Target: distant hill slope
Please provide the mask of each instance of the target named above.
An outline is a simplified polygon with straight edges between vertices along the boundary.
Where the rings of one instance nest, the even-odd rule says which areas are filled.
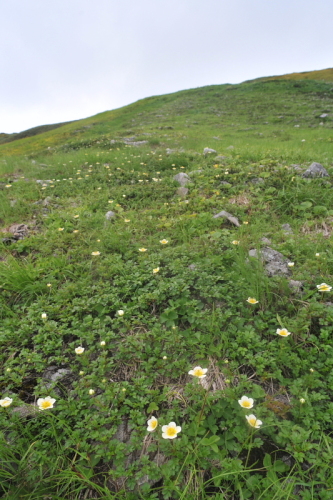
[[[3,144],[17,140],[41,134],[55,129],[68,124],[73,123],[73,121],[68,121],[70,122],[65,122],[54,124],[37,126],[26,130],[19,133],[5,134],[7,133],[0,133],[0,144]]]
[[[232,137],[236,126],[240,130],[251,130],[259,124],[280,124],[284,119],[284,125],[290,127],[301,124],[307,127],[318,126],[319,118],[323,113],[331,113],[332,97],[333,68],[324,70],[261,78],[234,85],[230,84],[214,85],[184,90],[169,94],[148,97],[114,110],[106,111],[81,120],[37,127],[15,134],[0,134],[0,156],[33,155],[43,152],[50,154],[60,147],[64,150],[86,148],[104,141],[119,139],[126,136],[134,136],[139,140],[148,139],[167,143],[172,137],[162,138],[169,134],[177,138],[177,134],[183,134],[185,129],[189,145],[194,149],[205,128],[207,137],[218,135],[218,129],[223,128],[223,138],[230,133]],[[327,121],[326,127],[332,126],[331,114]],[[161,134],[160,130],[175,130],[167,134]],[[262,131],[252,132],[258,136],[263,138]]]
[[[296,73],[287,74],[283,75],[266,77],[256,79],[251,81],[257,81],[280,80],[313,80],[329,82],[333,82],[333,68],[328,68],[326,69],[313,71]]]

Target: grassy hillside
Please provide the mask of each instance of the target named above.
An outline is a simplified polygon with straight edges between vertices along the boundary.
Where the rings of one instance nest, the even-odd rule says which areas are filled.
[[[333,324],[333,260],[332,241],[333,219],[333,84],[314,80],[275,79],[199,88],[151,98],[0,146],[0,226],[2,233],[0,264],[0,340],[0,491],[6,500],[28,499],[191,500],[330,500],[332,496]],[[253,254],[281,253],[279,273]],[[327,172],[325,177],[302,176],[312,162],[320,162]],[[190,181],[181,189],[174,175],[187,173]],[[232,217],[213,217],[226,210]],[[216,151],[204,155],[205,146]]]

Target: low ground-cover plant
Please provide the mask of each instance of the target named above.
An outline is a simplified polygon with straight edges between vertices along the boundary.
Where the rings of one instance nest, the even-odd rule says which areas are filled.
[[[4,498],[57,498],[229,500],[330,499],[332,494],[332,310],[332,177],[305,179],[302,174],[312,161],[321,161],[331,176],[333,161],[329,121],[320,126],[311,105],[330,106],[331,92],[325,83],[307,82],[298,87],[283,81],[198,89],[141,102],[109,117],[101,113],[89,129],[72,124],[16,144],[0,146],[5,155],[1,172],[1,228],[4,234],[0,266],[1,339],[0,404],[1,433],[0,437],[1,487]],[[251,248],[259,252],[268,246],[282,253],[288,263],[288,275],[267,276],[264,263],[248,255]],[[23,238],[12,236],[11,224],[26,223],[29,232]],[[181,192],[174,176],[184,171],[191,180]],[[139,140],[149,139],[148,145],[130,146],[123,138],[135,136]],[[238,218],[238,225],[222,217],[212,217],[223,209]],[[220,155],[199,154],[207,144],[216,149]],[[11,156],[26,147],[25,156]]]

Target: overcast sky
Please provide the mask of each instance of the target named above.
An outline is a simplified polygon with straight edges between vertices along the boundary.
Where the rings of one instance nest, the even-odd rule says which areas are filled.
[[[258,77],[333,67],[333,0],[67,0],[0,0],[0,100],[0,132],[13,133],[39,125],[84,118],[106,110],[115,109],[145,97],[214,84],[237,83]]]

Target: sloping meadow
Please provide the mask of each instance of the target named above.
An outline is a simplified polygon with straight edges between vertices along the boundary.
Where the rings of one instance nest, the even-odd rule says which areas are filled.
[[[331,499],[333,492],[332,461],[333,330],[333,254],[332,250],[333,206],[332,90],[330,83],[273,81],[209,87],[143,100],[114,115],[103,114],[80,122],[50,132],[1,146],[0,181],[1,228],[0,285],[1,314],[0,395],[0,481],[3,498],[102,499],[197,499],[234,500]],[[303,175],[313,162],[319,162],[326,171]]]

